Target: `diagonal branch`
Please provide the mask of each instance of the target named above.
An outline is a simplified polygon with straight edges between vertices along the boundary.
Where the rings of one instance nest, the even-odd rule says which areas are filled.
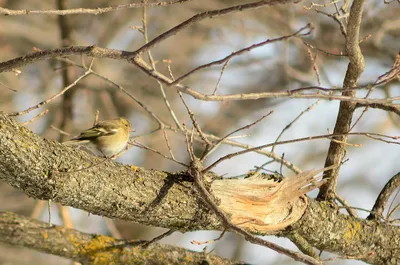
[[[395,190],[400,187],[400,172],[399,172],[390,179],[384,187],[380,193],[371,211],[371,214],[366,218],[369,219],[376,219],[383,218],[383,212],[388,201],[390,197]]]

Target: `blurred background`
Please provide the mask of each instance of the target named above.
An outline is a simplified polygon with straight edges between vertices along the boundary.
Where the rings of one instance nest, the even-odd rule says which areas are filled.
[[[315,58],[322,87],[341,87],[349,59],[341,56],[330,56],[316,49],[308,48],[303,41],[330,53],[338,54],[344,51],[344,38],[337,23],[333,19],[308,8],[310,1],[300,3],[260,8],[205,20],[191,26],[156,46],[151,52],[156,64],[157,70],[168,76],[168,64],[174,76],[178,77],[199,65],[220,59],[238,50],[264,40],[291,34],[310,22],[316,28],[310,36],[290,39],[261,47],[230,60],[221,79],[217,93],[275,92],[307,86],[319,85],[311,58]],[[143,9],[122,9],[118,11],[96,15],[80,14],[61,17],[53,15],[0,16],[0,60],[5,61],[36,51],[71,45],[89,45],[131,51],[144,45],[144,35],[138,30],[142,25]],[[203,131],[221,137],[238,128],[252,122],[274,109],[274,114],[250,129],[239,133],[242,137],[233,140],[254,146],[274,142],[283,129],[312,104],[312,109],[308,111],[283,134],[282,140],[325,134],[333,130],[340,102],[299,99],[267,99],[240,101],[206,102],[185,96]],[[137,141],[168,155],[168,149],[162,130],[155,131],[159,126],[140,105],[103,78],[92,75],[79,82],[63,96],[40,108],[16,119],[24,123],[48,108],[48,113],[25,126],[41,136],[59,141],[66,141],[71,136],[62,136],[55,127],[73,135],[92,126],[97,109],[102,120],[122,116],[128,117],[137,132],[133,135]],[[362,137],[350,137],[349,142],[363,147],[347,147],[347,161],[341,170],[337,192],[355,207],[371,209],[379,192],[388,180],[399,171],[400,154],[398,145],[385,143]],[[55,58],[19,68],[22,73],[6,72],[0,75],[0,111],[11,112],[24,110],[56,94],[83,74],[82,61],[89,65],[90,58],[74,56],[68,58],[79,66],[65,64]],[[360,38],[370,36],[360,44],[367,65],[359,84],[371,83],[390,69],[399,50],[400,24],[400,7],[398,3],[386,4],[382,1],[366,1]],[[136,98],[168,125],[176,126],[165,104],[159,84],[134,66],[124,61],[105,59],[95,59],[92,69],[100,75],[110,79]],[[231,0],[195,0],[186,3],[147,9],[147,32],[150,40],[187,19],[200,12],[252,2]],[[214,254],[255,264],[299,264],[268,249],[246,243],[241,237],[227,233],[221,240],[208,246]],[[330,141],[325,139],[277,146],[274,152],[303,170],[323,167]],[[0,7],[18,10],[23,9],[95,8],[130,3],[135,1],[33,0],[0,0]],[[11,211],[28,216],[32,214],[45,221],[49,220],[46,207],[39,208],[37,202],[0,180],[0,211]],[[400,135],[400,118],[378,109],[369,109],[354,128],[352,132],[372,132],[396,136]],[[0,264],[71,264],[70,260],[0,244]],[[122,163],[168,171],[183,170],[181,166],[152,152],[134,147],[117,160]],[[263,155],[252,153],[226,161],[215,168],[215,172],[228,177],[246,174],[272,159]],[[73,224],[78,230],[92,233],[111,234],[112,224],[102,217],[91,215],[79,210],[68,208]],[[220,77],[222,65],[201,70],[182,82],[204,94],[212,94]],[[116,230],[113,235],[129,239],[150,239],[167,230],[160,228],[148,227],[115,219]],[[219,236],[219,232],[200,231],[184,234],[176,232],[160,242],[200,251],[205,247],[190,244],[191,240],[209,240]],[[179,122],[191,127],[190,119],[174,87],[164,87],[165,94]],[[173,152],[178,161],[189,162],[183,134],[166,131]],[[370,97],[377,98],[400,96],[399,80],[374,89]],[[208,164],[222,156],[242,149],[225,144],[210,156]],[[63,224],[58,206],[52,205],[53,223]],[[266,237],[286,247],[296,249],[289,240]],[[271,171],[280,171],[280,163],[270,163],[264,168]],[[335,5],[317,8],[328,13],[335,13]],[[335,261],[328,264],[363,264],[356,261]],[[283,176],[295,174],[283,166]],[[359,117],[363,109],[356,110],[353,122]],[[357,91],[358,98],[366,95],[366,91]],[[368,212],[358,211],[360,217],[366,217]],[[344,2],[338,1],[337,6],[342,6]],[[331,1],[319,1],[320,5]],[[393,205],[400,203],[397,197]],[[333,256],[323,253],[323,257]]]

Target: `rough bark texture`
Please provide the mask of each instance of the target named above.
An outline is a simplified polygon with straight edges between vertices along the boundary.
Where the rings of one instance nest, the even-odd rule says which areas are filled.
[[[53,225],[54,226],[50,226],[46,223],[21,216],[11,213],[0,213],[0,242],[35,249],[47,253],[69,258],[84,264],[108,265],[143,264],[155,265],[162,264],[215,264],[217,265],[244,264],[212,255],[208,255],[191,251],[177,247],[152,243],[147,247],[143,247],[143,241],[132,241],[118,240],[107,236],[86,234],[75,230]]]
[[[326,250],[330,252],[337,253],[345,257],[364,261],[373,264],[394,264],[399,264],[400,260],[400,228],[397,226],[355,218],[348,215],[338,214],[330,202],[318,202],[310,199],[307,211],[299,221],[291,228],[297,233],[302,236],[313,246],[321,250]]]
[[[84,152],[38,136],[27,129],[18,125],[14,120],[0,113],[0,178],[34,198],[54,201],[100,215],[138,222],[144,224],[164,227],[182,231],[222,229],[220,221],[200,200],[189,177],[184,173],[168,173],[125,165],[95,157]],[[400,228],[375,221],[362,220],[338,213],[337,209],[324,202],[319,203],[309,199],[309,206],[301,219],[291,227],[280,233],[279,236],[287,236],[291,234],[299,234],[314,247],[346,256],[351,256],[375,264],[396,264],[400,259]],[[90,166],[100,162],[97,166]]]
[[[350,61],[348,66],[343,84],[343,88],[353,88],[357,86],[360,77],[365,67],[365,61],[359,45],[359,34],[365,0],[354,0],[352,5],[347,26],[347,32],[345,48]],[[334,130],[334,133],[341,134],[346,134],[350,131],[353,115],[356,108],[356,102],[347,101],[349,102],[342,101],[340,104],[339,110]],[[327,156],[326,158],[325,167],[333,165],[341,165],[346,146],[348,135],[336,137],[336,141],[331,141]],[[318,196],[321,199],[335,199],[337,181],[339,173],[340,167],[338,167],[326,172],[325,177],[329,180],[325,185],[321,186],[320,192]],[[344,96],[356,97],[356,90],[344,90],[341,94]]]

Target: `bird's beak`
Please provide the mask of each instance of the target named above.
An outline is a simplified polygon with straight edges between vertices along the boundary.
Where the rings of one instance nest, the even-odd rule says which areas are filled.
[[[129,132],[135,132],[135,129],[131,128],[130,128]]]

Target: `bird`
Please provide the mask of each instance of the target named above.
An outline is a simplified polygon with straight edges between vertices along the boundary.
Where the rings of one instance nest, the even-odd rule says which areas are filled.
[[[116,155],[125,147],[129,140],[129,133],[136,131],[132,128],[128,118],[121,117],[116,119],[100,121],[92,127],[82,132],[78,136],[74,137],[68,141],[62,143],[71,146],[84,146],[97,155],[102,155],[106,157],[113,157]]]

